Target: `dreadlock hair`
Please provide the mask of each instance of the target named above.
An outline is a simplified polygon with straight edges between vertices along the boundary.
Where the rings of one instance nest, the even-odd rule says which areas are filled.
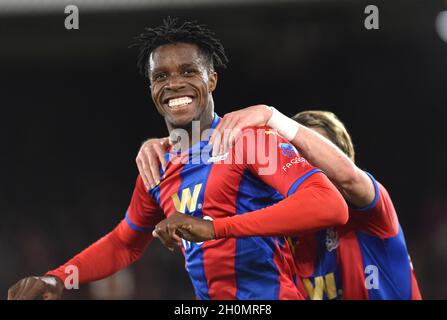
[[[225,54],[224,48],[220,41],[214,37],[215,34],[204,25],[199,24],[195,21],[187,21],[177,27],[177,18],[167,17],[160,26],[153,28],[146,27],[145,32],[134,38],[137,41],[129,47],[139,47],[139,53],[137,59],[137,66],[140,73],[144,76],[148,76],[149,66],[149,59],[151,52],[160,46],[167,44],[179,43],[179,42],[195,44],[206,58],[210,64],[211,69],[214,70],[214,67],[226,68],[226,63],[228,63],[228,59]]]

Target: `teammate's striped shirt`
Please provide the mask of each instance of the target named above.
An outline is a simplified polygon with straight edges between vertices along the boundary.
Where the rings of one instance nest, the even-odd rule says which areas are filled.
[[[375,188],[375,197],[372,203],[364,208],[350,208],[348,224],[327,229],[312,234],[304,235],[293,240],[295,247],[293,247],[298,273],[303,282],[299,284],[302,293],[312,299],[422,299],[419,290],[407,249],[403,231],[399,224],[396,212],[387,190],[369,174]]]

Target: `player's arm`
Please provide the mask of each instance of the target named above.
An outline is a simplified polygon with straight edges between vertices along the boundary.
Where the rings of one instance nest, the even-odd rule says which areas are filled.
[[[298,233],[316,230],[336,225],[340,225],[346,223],[348,218],[348,211],[346,203],[339,192],[321,172],[314,174],[304,181],[294,193],[288,197],[272,206],[240,215],[213,220],[214,236],[216,239],[221,238],[255,236],[294,235]]]
[[[177,212],[172,214],[156,226],[154,233],[162,242],[165,246],[171,249],[179,245],[179,236],[187,241],[198,242],[223,238],[257,236],[294,235],[301,232],[316,230],[330,226],[347,223],[347,206],[341,195],[323,173],[317,172],[303,181],[296,190],[292,187],[289,197],[272,206],[240,215],[217,219],[210,221],[193,217]]]
[[[346,223],[348,216],[347,204],[338,190],[320,170],[312,166],[293,149],[290,144],[276,134],[272,135],[271,130],[257,129],[252,127],[243,132],[249,137],[255,137],[255,141],[248,139],[243,135],[232,150],[231,157],[231,162],[235,169],[244,172],[250,172],[261,180],[275,189],[284,196],[283,200],[269,207],[230,217],[215,220],[211,222],[175,213],[156,226],[156,233],[175,243],[173,237],[176,233],[186,240],[199,242],[219,238],[254,236],[291,235],[305,231],[309,231]],[[262,155],[257,152],[262,152],[266,151],[268,162],[262,165],[258,162],[252,163],[246,161],[251,152],[255,152],[257,158]],[[242,154],[237,153],[242,149]],[[262,145],[266,146],[262,151]],[[285,147],[287,152],[283,152]]]
[[[124,220],[115,229],[61,266],[54,270],[50,271],[43,277],[28,277],[21,280],[11,287],[8,292],[8,299],[20,300],[39,299],[57,299],[61,298],[65,280],[69,276],[76,274],[79,275],[79,284],[87,283],[107,277],[124,268],[139,258],[144,249],[151,239],[151,234],[141,234],[130,229]]]
[[[210,141],[213,145],[214,154],[224,152],[231,145],[244,127],[251,126],[260,126],[267,125],[277,130],[284,137],[290,141],[311,164],[323,170],[330,180],[336,185],[347,201],[357,207],[364,207],[369,205],[373,200],[375,196],[375,189],[373,183],[366,173],[357,167],[352,160],[330,141],[321,135],[285,116],[275,109],[271,109],[265,105],[257,105],[237,111],[225,115],[212,134]],[[228,141],[224,145],[222,141]]]
[[[374,186],[376,195],[373,201],[367,207],[358,208],[350,207],[350,223],[357,228],[356,229],[384,239],[396,236],[399,231],[399,224],[397,215],[393,203],[389,194],[383,185],[376,181],[374,177],[368,173]]]
[[[365,207],[372,203],[375,196],[375,189],[372,181],[364,171],[358,168],[352,160],[334,144],[328,139],[316,132],[302,125],[298,125],[298,132],[291,141],[300,151],[305,158],[313,165],[322,169],[331,181],[336,185],[348,202],[357,207]]]
[[[222,219],[215,219],[214,224],[216,238],[225,237],[284,235],[292,235],[306,231],[311,231],[327,227],[346,223],[348,216],[348,207],[341,194],[320,169],[311,165],[292,147],[290,143],[267,127],[259,128],[247,127],[236,140],[231,152],[232,156],[236,159],[245,159],[239,167],[249,172],[280,193],[285,198],[270,207]],[[256,161],[250,163],[250,154],[255,154]],[[262,161],[263,155],[267,156],[266,161]]]
[[[141,178],[139,176],[132,198],[126,218],[121,221],[115,229],[61,266],[49,272],[43,277],[30,277],[22,279],[10,288],[8,292],[8,299],[60,299],[66,278],[76,273],[80,284],[86,283],[107,277],[128,266],[139,258],[151,240],[153,228],[163,217],[161,213],[146,192]]]

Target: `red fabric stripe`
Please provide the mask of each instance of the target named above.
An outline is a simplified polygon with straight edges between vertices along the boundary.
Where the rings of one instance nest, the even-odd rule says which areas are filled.
[[[317,258],[317,242],[316,238],[315,233],[309,233],[296,238],[289,238],[293,247],[294,245],[294,255],[295,263],[297,271],[297,285],[298,289],[303,296],[307,299],[309,299],[309,295],[305,287],[302,279],[309,278],[314,274],[315,266],[315,262]]]
[[[180,173],[183,167],[183,164],[173,164],[169,162],[165,173],[168,177],[161,182],[160,187],[160,207],[163,208],[164,212],[167,217],[176,211],[174,204],[174,202],[171,197],[173,194],[178,193],[181,183],[181,177]],[[169,174],[170,175],[166,174],[169,170]]]
[[[235,268],[235,263],[236,239],[227,239],[223,240],[206,241],[203,245],[203,261],[205,273],[207,279],[213,278],[212,282],[208,281],[208,292],[210,299],[215,300],[215,299],[224,300],[234,300],[236,297],[237,285],[236,287]]]
[[[339,244],[337,258],[337,262],[340,267],[340,271],[342,279],[343,293],[342,299],[347,300],[368,300],[368,293],[364,282],[363,263],[361,251],[355,232],[351,231],[339,236]]]
[[[418,284],[413,270],[411,270],[411,279],[412,295],[411,299],[414,300],[422,300],[422,296],[420,292]]]
[[[294,255],[295,257],[295,262],[298,274],[302,278],[307,278],[311,277],[314,273],[315,266],[315,262],[317,258],[318,245],[315,233],[308,233],[308,234],[300,236],[296,239],[290,241],[294,241],[295,249]]]
[[[208,282],[209,294],[210,299],[236,299],[237,285],[235,271],[236,239],[219,239],[221,240],[208,241],[203,244],[203,259],[205,274],[208,279],[212,278],[213,282]],[[202,212],[204,216],[209,216],[213,219],[222,218],[228,216],[228,212],[236,213],[236,200],[237,192],[242,176],[241,172],[229,171],[226,164],[214,164],[209,174],[204,195]]]
[[[302,295],[293,281],[293,277],[296,273],[296,269],[294,264],[292,255],[288,244],[284,242],[283,248],[281,249],[277,240],[275,240],[276,244],[276,248],[274,256],[274,261],[279,271],[279,279],[280,285],[279,300],[304,300],[304,296]]]

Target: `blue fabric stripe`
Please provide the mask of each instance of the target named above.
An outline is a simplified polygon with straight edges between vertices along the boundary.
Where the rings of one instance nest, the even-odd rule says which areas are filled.
[[[379,193],[377,181],[375,179],[371,174],[365,171],[365,173],[369,176],[373,183],[375,192],[375,196],[372,202],[367,206],[362,208],[358,208],[350,204],[348,204],[350,208],[356,211],[367,211],[375,207],[379,199]]]
[[[339,272],[339,267],[337,261],[337,249],[333,248],[330,252],[327,247],[328,234],[335,231],[331,228],[319,231],[315,235],[317,238],[318,247],[316,260],[314,266],[314,271],[310,279],[309,278],[315,288],[315,277],[323,277],[326,282],[325,277],[333,272],[335,281],[335,285],[337,292],[337,298],[339,294],[338,290],[343,287],[342,286],[341,278]],[[328,297],[325,291],[323,294],[323,300],[327,300]]]
[[[403,232],[399,225],[399,233],[394,237],[383,239],[361,232],[356,232],[362,255],[363,269],[365,271],[367,267],[377,268],[377,278],[378,288],[371,287],[367,290],[369,299],[374,300],[392,299],[393,300],[402,299],[406,300],[411,298],[411,271],[410,262]],[[369,273],[365,272],[365,277],[370,277],[367,279],[372,279],[372,273],[370,270]],[[366,284],[371,282],[366,280]]]
[[[219,116],[215,113],[214,112],[214,116],[212,124],[211,123],[210,133],[206,140],[210,140],[209,139],[211,136],[212,132],[216,127],[220,121],[220,120]]]
[[[204,195],[208,178],[213,165],[201,163],[195,164],[190,162],[185,164],[180,173],[182,180],[178,192],[179,199],[181,199],[182,191],[185,188],[189,188],[192,197],[195,186],[201,183],[202,187],[198,196],[195,210],[192,213],[187,206],[184,213],[199,218],[203,218],[202,207],[204,200]],[[207,280],[204,269],[203,250],[203,244],[193,243],[187,242],[183,242],[186,265],[186,269],[188,272],[194,288],[197,297],[201,300],[210,300]],[[202,143],[200,144],[203,146],[206,144]],[[190,158],[194,155],[190,154]]]
[[[125,220],[129,226],[131,228],[136,231],[142,232],[146,233],[151,232],[155,229],[153,228],[145,228],[139,227],[132,223],[128,215],[128,211],[127,213],[126,211]]]
[[[158,184],[158,185],[148,191],[148,193],[156,202],[161,209],[160,192],[160,184]]]
[[[314,168],[306,173],[296,180],[293,184],[289,189],[287,196],[294,194],[298,187],[310,176],[314,174],[314,173],[321,172],[321,170],[317,168]]]
[[[243,300],[275,300],[279,299],[280,284],[279,275],[279,271],[274,261],[275,242],[273,237],[248,237],[246,238],[236,238],[236,245],[235,269],[237,288],[236,299]]]
[[[236,298],[241,300],[252,299],[262,299],[269,300],[278,299],[280,288],[279,271],[274,261],[274,253],[276,249],[276,244],[275,237],[246,237],[246,238],[236,238],[235,272],[237,289]],[[242,214],[269,206],[283,199],[283,197],[274,189],[263,183],[252,175],[249,171],[245,171],[243,175],[240,183],[236,200],[236,214]]]
[[[211,135],[214,128],[216,127],[220,120],[219,116],[215,113],[214,114],[213,121],[210,128],[209,135],[206,139],[207,140],[199,141],[189,148],[186,152],[187,152],[191,155],[195,155],[194,160],[199,160],[194,162],[190,156],[189,162],[190,163],[198,164],[201,163],[205,163],[206,165],[206,161],[202,162],[200,157],[196,157],[201,153],[203,148],[207,147],[208,143],[208,141]],[[168,164],[171,159],[171,155],[170,152],[165,152],[164,155],[165,162]],[[165,172],[160,164],[159,168],[160,174],[160,180],[162,180]],[[211,150],[212,146],[209,146],[208,149]],[[177,154],[180,154],[180,151],[178,151]],[[149,191],[153,191],[156,187],[153,189]]]
[[[199,141],[189,148],[188,151],[190,155],[200,151],[208,144],[208,141],[214,129],[217,125],[219,123],[220,119],[216,113],[214,113],[214,117],[209,132],[209,136],[204,140]]]

